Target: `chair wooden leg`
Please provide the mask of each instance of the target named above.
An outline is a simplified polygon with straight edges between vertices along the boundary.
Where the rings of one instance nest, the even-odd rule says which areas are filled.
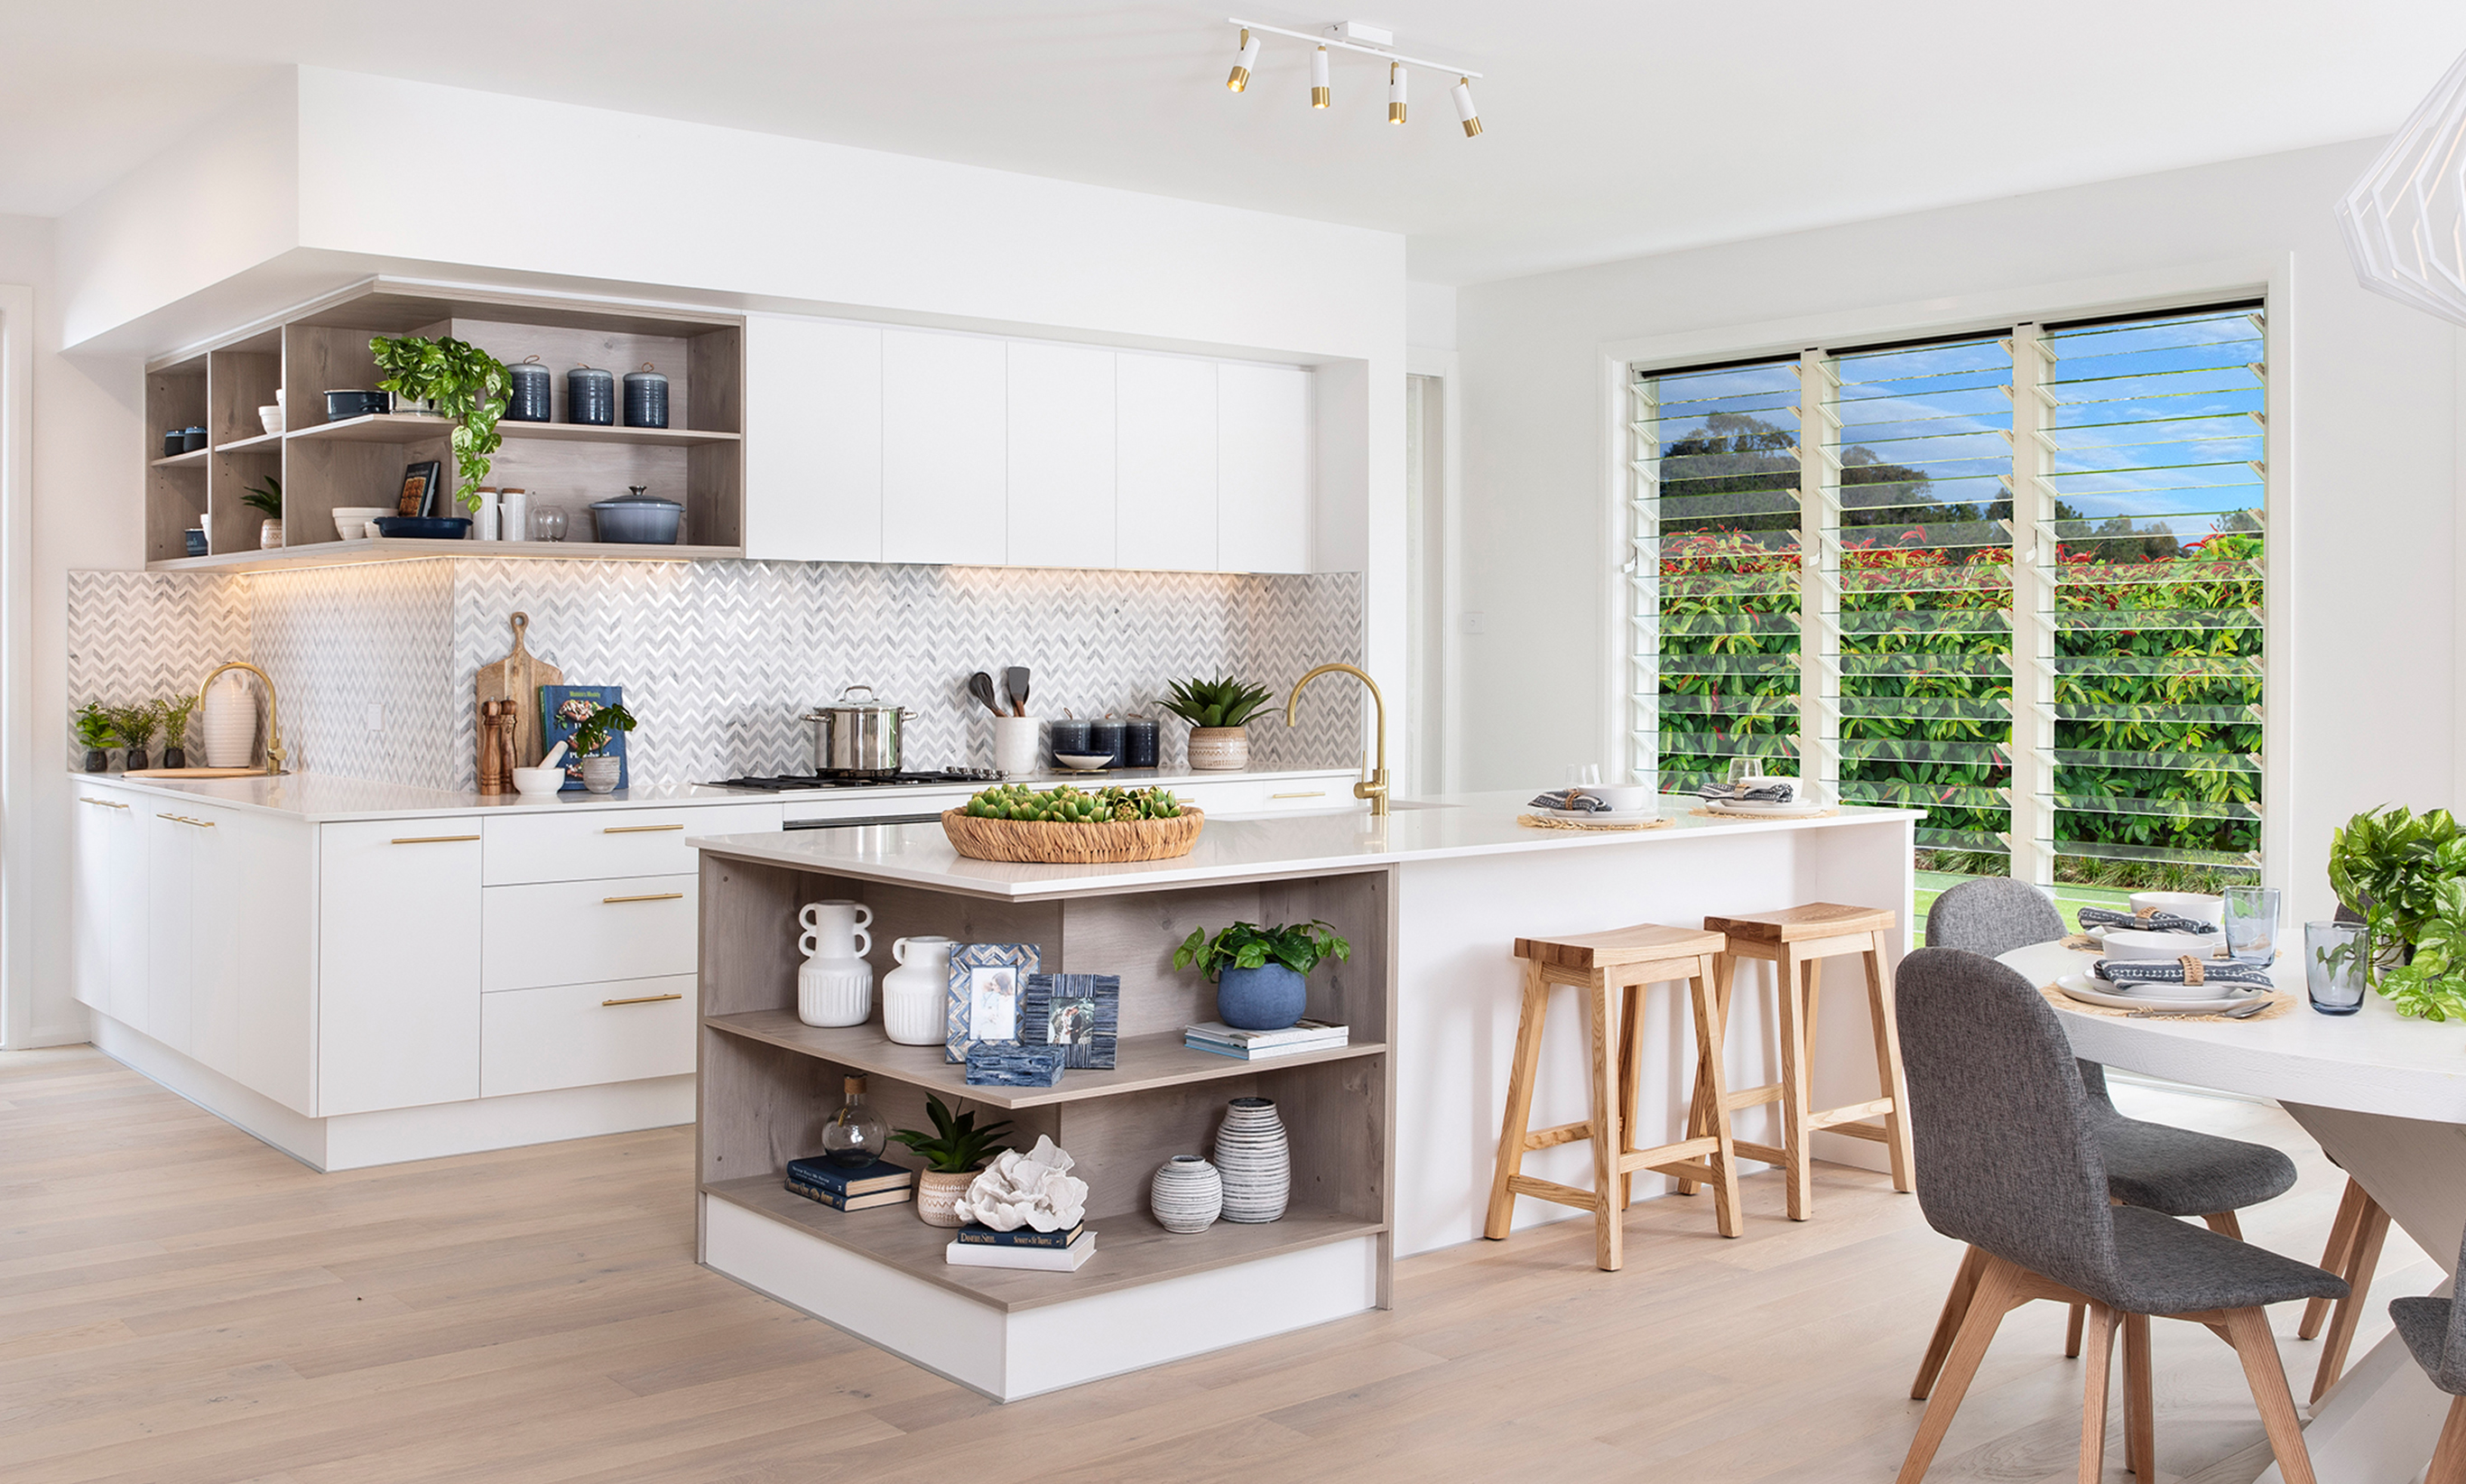
[[[1881,1096],[1893,1099],[1893,1109],[1884,1117],[1889,1163],[1895,1191],[1913,1192],[1914,1153],[1909,1122],[1906,1116],[1908,1099],[1897,1033],[1893,987],[1883,971],[1883,933],[1872,934],[1872,946],[1861,956],[1866,973]]]
[[[1966,1248],[1909,1395],[1915,1400],[1926,1400],[1944,1363],[1947,1355],[1972,1303],[1979,1279],[1988,1257],[1974,1246]]]
[[[2453,1398],[2423,1484],[2466,1484],[2466,1397]]]
[[[2326,1270],[2343,1274],[2350,1259],[2355,1235],[2367,1196],[2359,1182],[2350,1177],[2347,1180],[2319,1265]],[[2298,1338],[2309,1340],[2317,1338],[2331,1310],[2333,1301],[2325,1298],[2307,1299],[2298,1333]]]
[[[2092,1305],[2084,1356],[2086,1366],[2080,1439],[2078,1478],[2081,1484],[2101,1484],[2115,1337],[2120,1314],[2103,1304]]]
[[[2349,1285],[2348,1296],[2334,1301],[2310,1400],[2317,1402],[2340,1380],[2390,1222],[2388,1213],[2366,1196],[2342,1275]]]
[[[1966,1314],[1954,1339],[1897,1478],[1899,1484],[1918,1484],[1932,1463],[2003,1317],[2014,1300],[2021,1270],[2002,1259],[1989,1257],[1984,1264]]]
[[[1624,986],[1619,1025],[1620,1103],[1621,1153],[1630,1153],[1638,1148],[1635,1137],[1635,1116],[1641,1101],[1641,1077],[1644,984],[1631,982]],[[1617,1208],[1623,1212],[1631,1206],[1636,1172],[1628,1171],[1617,1175]]]
[[[2070,1306],[2070,1312],[2064,1355],[2068,1360],[2080,1357],[2088,1306],[2076,1303]]]
[[[1722,1046],[1707,1046],[1699,1042],[1697,1063],[1686,1135],[1690,1139],[1705,1136],[1714,1129],[1712,1093],[1708,1091],[1715,1059],[1722,1054]],[[1735,972],[1735,959],[1725,953],[1712,956],[1711,978],[1720,1023],[1726,1028]],[[1676,1184],[1677,1194],[1692,1196],[1701,1188],[1701,1181],[1681,1178]]]
[[[1617,1185],[1621,1178],[1619,1155],[1623,1142],[1615,1070],[1614,984],[1598,970],[1584,988],[1591,1057],[1591,1146],[1594,1165],[1593,1201],[1597,1233],[1597,1268],[1613,1272],[1623,1267],[1623,1233]]]
[[[1716,1230],[1724,1237],[1742,1236],[1742,1212],[1732,1128],[1732,1113],[1727,1105],[1727,1085],[1723,1052],[1726,1026],[1712,988],[1715,959],[1708,956],[1697,958],[1696,975],[1690,982],[1691,1000],[1712,1108],[1709,1134],[1716,1142],[1710,1163],[1719,1176],[1715,1191],[1716,1205]]]
[[[2154,1378],[2150,1346],[2149,1315],[2126,1314],[2122,1318],[2125,1387],[2125,1425],[2127,1468],[2146,1483],[2156,1478],[2154,1459]]]
[[[2231,1210],[2205,1214],[2202,1219],[2211,1231],[2236,1241],[2243,1240],[2238,1218],[2235,1212]]]
[[[1782,1078],[1781,1111],[1785,1189],[1785,1209],[1788,1220],[1805,1221],[1811,1217],[1812,1193],[1806,1120],[1810,1108],[1810,1028],[1817,998],[1806,985],[1808,960],[1802,960],[1784,944],[1778,965]]]
[[[1510,1234],[1514,1198],[1509,1183],[1520,1173],[1540,1051],[1549,985],[1539,965],[1528,962],[1525,966],[1519,1023],[1484,1236],[1501,1241]]]
[[[2240,1360],[2284,1484],[2318,1484],[2302,1433],[2302,1428],[2264,1310],[2254,1307],[2224,1311],[2224,1328]]]

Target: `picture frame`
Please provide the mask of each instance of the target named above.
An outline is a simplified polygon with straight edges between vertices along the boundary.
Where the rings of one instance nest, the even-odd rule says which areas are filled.
[[[440,461],[431,460],[407,463],[396,504],[396,515],[404,517],[426,517],[435,514],[439,503]]]
[[[1020,995],[1027,978],[1037,974],[1042,963],[1039,945],[1015,943],[963,943],[953,946],[946,1006],[946,1063],[965,1065],[970,1047],[981,1042],[1020,1043]]]
[[[1020,1006],[1020,1038],[1024,1044],[1061,1047],[1065,1053],[1065,1067],[1076,1069],[1113,1069],[1116,1066],[1121,978],[1115,975],[1029,974],[1022,985]]]

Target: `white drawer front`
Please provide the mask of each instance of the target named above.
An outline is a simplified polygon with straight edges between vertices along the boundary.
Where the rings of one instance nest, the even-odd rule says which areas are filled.
[[[1258,807],[1259,784],[1245,780],[1218,782],[1177,782],[1162,785],[1178,799],[1210,815],[1229,815],[1255,812]]]
[[[778,802],[681,808],[598,809],[487,817],[483,826],[484,882],[492,886],[688,873],[699,869],[696,853],[684,843],[697,837],[778,830],[784,814]]]
[[[482,1001],[481,1095],[488,1097],[686,1073],[695,1070],[696,980],[689,975],[521,990],[485,996]]]
[[[1263,785],[1263,796],[1258,807],[1265,812],[1320,811],[1349,808],[1354,804],[1350,781],[1287,780]]]
[[[489,992],[696,973],[698,876],[690,874],[485,888],[483,893],[482,988]]]

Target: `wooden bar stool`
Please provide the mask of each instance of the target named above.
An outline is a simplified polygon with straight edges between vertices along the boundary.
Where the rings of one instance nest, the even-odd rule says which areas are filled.
[[[1515,1195],[1525,1195],[1594,1212],[1599,1268],[1616,1271],[1624,1263],[1620,1213],[1626,1207],[1633,1171],[1648,1170],[1715,1186],[1717,1229],[1725,1238],[1740,1235],[1739,1201],[1721,1059],[1722,1017],[1714,987],[1715,965],[1726,943],[1720,933],[1647,924],[1612,932],[1557,939],[1516,939],[1515,955],[1524,961],[1521,1014],[1485,1234],[1493,1241],[1508,1237]],[[1690,983],[1698,1046],[1715,1048],[1708,1074],[1715,1113],[1684,1140],[1645,1150],[1634,1146],[1633,1121],[1641,1080],[1642,992],[1646,984],[1676,980]],[[1573,985],[1583,1001],[1591,1044],[1590,1115],[1585,1121],[1535,1131],[1528,1128],[1549,995],[1553,985]],[[1581,1139],[1591,1140],[1595,1177],[1590,1191],[1520,1174],[1525,1153]]]
[[[1910,1133],[1904,1115],[1904,1083],[1891,983],[1883,969],[1887,934],[1898,930],[1896,911],[1817,902],[1772,911],[1705,918],[1705,930],[1724,935],[1728,949],[1715,960],[1716,1012],[1726,1024],[1737,958],[1752,958],[1775,963],[1778,982],[1781,1083],[1724,1092],[1717,1088],[1718,1055],[1700,1054],[1688,1131],[1693,1137],[1708,1132],[1714,1115],[1769,1103],[1781,1104],[1782,1147],[1733,1140],[1737,1154],[1781,1165],[1785,1172],[1787,1218],[1806,1221],[1812,1203],[1809,1135],[1821,1129],[1886,1143],[1894,1189],[1912,1191]],[[1814,1045],[1823,959],[1850,955],[1863,956],[1882,1096],[1824,1111],[1809,1109],[1810,1049]],[[1693,1181],[1681,1181],[1681,1193],[1693,1193]]]

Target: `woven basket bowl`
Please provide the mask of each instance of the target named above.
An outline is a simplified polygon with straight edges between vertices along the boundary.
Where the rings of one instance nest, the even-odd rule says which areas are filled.
[[[961,809],[947,810],[941,817],[946,835],[959,855],[975,859],[1025,864],[1099,864],[1168,859],[1190,854],[1204,822],[1203,812],[1186,807],[1181,815],[1172,819],[1080,823],[997,820],[971,817]]]

